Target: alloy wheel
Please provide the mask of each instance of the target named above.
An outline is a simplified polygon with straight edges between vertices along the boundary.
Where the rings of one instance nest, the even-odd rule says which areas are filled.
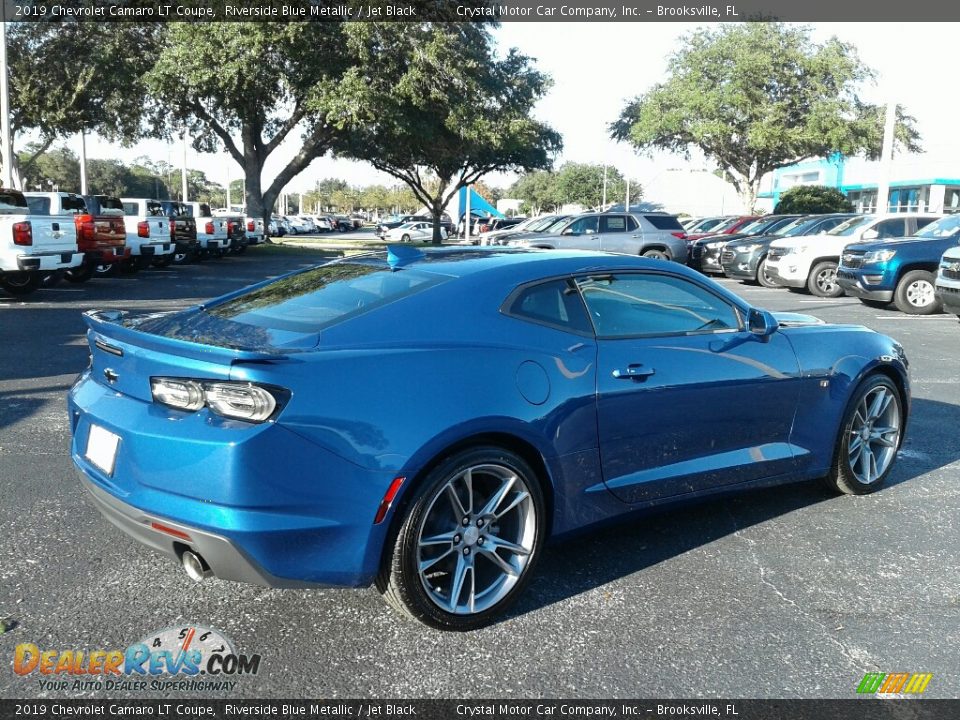
[[[419,579],[430,600],[443,611],[458,615],[469,615],[482,612],[498,603],[509,593],[523,573],[533,553],[537,534],[537,516],[529,488],[523,478],[507,466],[491,463],[472,466],[450,478],[434,496],[418,529],[416,559]]]
[[[927,307],[936,301],[934,287],[928,280],[916,280],[908,285],[905,294],[908,302],[912,307],[921,308]]]
[[[848,463],[850,470],[859,482],[869,486],[883,476],[894,460],[899,446],[901,427],[901,416],[899,402],[893,390],[884,383],[873,388],[864,395],[853,416],[848,431]]]
[[[827,268],[820,271],[816,277],[816,284],[825,296],[835,293],[838,288],[836,270],[835,268]]]

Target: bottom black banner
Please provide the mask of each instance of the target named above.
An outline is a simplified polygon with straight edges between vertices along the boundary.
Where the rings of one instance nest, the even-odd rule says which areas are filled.
[[[503,720],[521,718],[561,720],[593,720],[609,718],[723,718],[727,720],[870,720],[880,719],[941,720],[960,718],[960,700],[883,699],[819,700],[627,700],[415,700],[230,700],[188,700],[44,700],[30,701],[0,700],[0,718],[110,718],[127,717],[231,719],[280,718],[296,720],[320,720],[417,718],[423,720]]]

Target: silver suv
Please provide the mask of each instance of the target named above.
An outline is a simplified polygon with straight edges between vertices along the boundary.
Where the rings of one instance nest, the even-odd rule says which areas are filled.
[[[686,264],[688,257],[688,247],[684,230],[675,216],[663,213],[634,211],[630,213],[619,212],[589,213],[573,216],[558,232],[515,240],[510,245],[554,249],[578,249],[619,253],[671,260]]]

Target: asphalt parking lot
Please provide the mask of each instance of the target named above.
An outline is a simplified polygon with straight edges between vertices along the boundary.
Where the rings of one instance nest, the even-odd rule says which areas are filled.
[[[219,629],[243,652],[263,655],[258,675],[238,678],[237,689],[216,697],[432,698],[627,697],[852,697],[865,672],[933,672],[926,696],[960,697],[960,441],[960,327],[955,316],[913,317],[867,308],[851,297],[833,300],[724,282],[756,306],[814,314],[827,320],[860,323],[891,335],[904,345],[912,365],[914,407],[904,447],[888,487],[869,497],[836,497],[813,483],[786,486],[676,510],[595,533],[547,550],[533,582],[507,620],[470,634],[444,634],[401,619],[371,590],[269,590],[214,580],[194,585],[174,563],[144,550],[100,517],[75,479],[69,455],[65,392],[88,360],[80,313],[88,308],[174,309],[315,261],[322,254],[284,248],[254,248],[241,257],[39,291],[27,301],[0,297],[0,614],[17,624],[0,638],[0,697],[92,697],[98,692],[41,690],[36,674],[21,679],[12,672],[13,647],[28,642],[50,649],[121,649],[163,627],[197,625]],[[102,696],[158,697],[161,693],[112,692]]]

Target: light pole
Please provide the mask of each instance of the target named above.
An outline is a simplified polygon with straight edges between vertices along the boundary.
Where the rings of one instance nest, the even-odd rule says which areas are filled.
[[[182,179],[182,201],[187,203],[188,199],[187,161],[187,134],[185,129],[182,136],[183,146]]]
[[[81,130],[80,134],[81,138],[80,172],[81,190],[82,195],[87,195],[87,161],[86,154],[85,131]]]
[[[8,74],[6,32],[7,28],[6,17],[6,3],[2,4],[2,31],[0,31],[0,154],[2,154],[2,174],[0,178],[0,185],[6,188],[12,187],[12,169],[13,165],[9,99]]]

